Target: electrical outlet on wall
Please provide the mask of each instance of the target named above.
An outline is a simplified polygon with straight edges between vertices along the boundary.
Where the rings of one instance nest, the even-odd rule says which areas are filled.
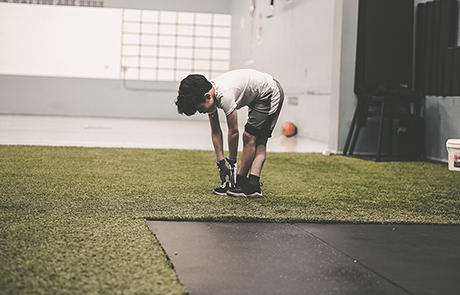
[[[289,96],[288,99],[288,104],[291,105],[297,106],[298,104],[298,97],[296,96]]]

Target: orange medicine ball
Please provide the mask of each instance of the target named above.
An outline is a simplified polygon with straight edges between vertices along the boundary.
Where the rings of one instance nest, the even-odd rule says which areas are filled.
[[[291,122],[285,122],[282,126],[282,133],[287,137],[291,137],[297,134],[297,127]]]

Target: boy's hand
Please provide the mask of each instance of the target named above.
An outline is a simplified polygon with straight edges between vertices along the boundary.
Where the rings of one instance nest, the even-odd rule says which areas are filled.
[[[226,159],[229,164],[230,171],[229,172],[229,179],[231,187],[236,187],[236,183],[237,167],[237,159],[227,158]]]
[[[226,176],[229,175],[230,175],[230,171],[225,162],[225,159],[223,159],[221,160],[216,162],[219,172],[220,178],[223,185],[226,181]]]

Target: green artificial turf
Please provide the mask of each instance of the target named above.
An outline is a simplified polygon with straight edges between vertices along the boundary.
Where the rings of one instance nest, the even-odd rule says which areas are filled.
[[[160,246],[145,224],[145,218],[175,220],[314,222],[372,222],[460,224],[460,173],[447,171],[447,165],[423,162],[374,162],[339,156],[324,156],[316,154],[269,154],[262,175],[264,198],[252,200],[211,195],[211,190],[219,183],[213,152],[165,150],[74,148],[0,146],[0,292],[4,294],[51,294],[58,293],[81,294],[182,294],[187,291],[179,282]]]

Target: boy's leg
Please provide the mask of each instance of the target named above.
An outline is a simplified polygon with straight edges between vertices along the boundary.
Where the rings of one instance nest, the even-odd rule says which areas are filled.
[[[233,196],[262,197],[260,185],[260,176],[266,157],[266,144],[273,131],[279,116],[283,103],[284,97],[284,93],[280,84],[276,80],[280,94],[280,99],[278,107],[274,114],[269,115],[270,104],[271,95],[268,100],[263,100],[257,101],[257,105],[251,106],[255,109],[249,108],[248,121],[245,127],[245,131],[243,135],[243,140],[244,144],[240,167],[237,178],[237,188],[228,190],[227,195]],[[249,171],[251,168],[251,174],[248,179],[246,178]],[[238,179],[241,181],[238,185]]]
[[[267,137],[263,137],[256,140],[256,149],[255,156],[252,163],[251,167],[251,171],[249,177],[248,182],[244,189],[244,192],[247,198],[255,198],[262,197],[262,194],[260,180],[261,171],[263,167],[266,157],[266,149]]]
[[[267,117],[268,119],[271,105],[272,92],[264,94],[264,96],[254,100],[248,108],[248,120],[245,126],[245,130],[243,134],[243,142],[244,144],[239,172],[240,178],[242,176],[246,177],[253,163],[256,152],[256,147],[260,142],[260,138],[264,136],[262,133],[266,132],[267,124]]]
[[[236,187],[231,188],[227,191],[227,195],[237,197],[245,197],[247,196],[244,191],[248,183],[247,175],[252,165],[256,151],[256,136],[252,135],[246,131],[243,134],[243,149],[241,157],[239,169],[236,182]]]
[[[240,165],[238,173],[240,175],[246,177],[253,162],[254,157],[256,150],[256,137],[252,135],[245,131],[243,134],[243,148],[241,158]]]
[[[265,129],[266,133],[262,133],[256,141],[256,150],[254,159],[251,168],[251,174],[260,177],[261,171],[263,167],[266,157],[266,147],[268,139],[271,135],[274,129],[280,114],[282,107],[284,99],[284,92],[282,87],[279,82],[275,80],[278,86],[280,94],[280,99],[277,111],[273,114],[268,116],[267,120],[264,127],[269,129]]]
[[[252,175],[259,176],[260,178],[261,171],[263,167],[266,157],[266,144],[260,144],[256,146],[255,156],[252,163],[250,172]]]
[[[228,191],[227,190],[227,195],[233,196],[254,198],[258,197],[262,197],[262,193],[260,187],[259,177],[265,160],[266,150],[266,143],[269,136],[271,120],[268,120],[268,113],[259,112],[254,110],[250,110],[248,118],[248,122],[245,126],[245,131],[243,134],[243,148],[239,170],[237,177],[237,187]],[[251,169],[251,175],[249,175],[249,180],[246,176]]]

